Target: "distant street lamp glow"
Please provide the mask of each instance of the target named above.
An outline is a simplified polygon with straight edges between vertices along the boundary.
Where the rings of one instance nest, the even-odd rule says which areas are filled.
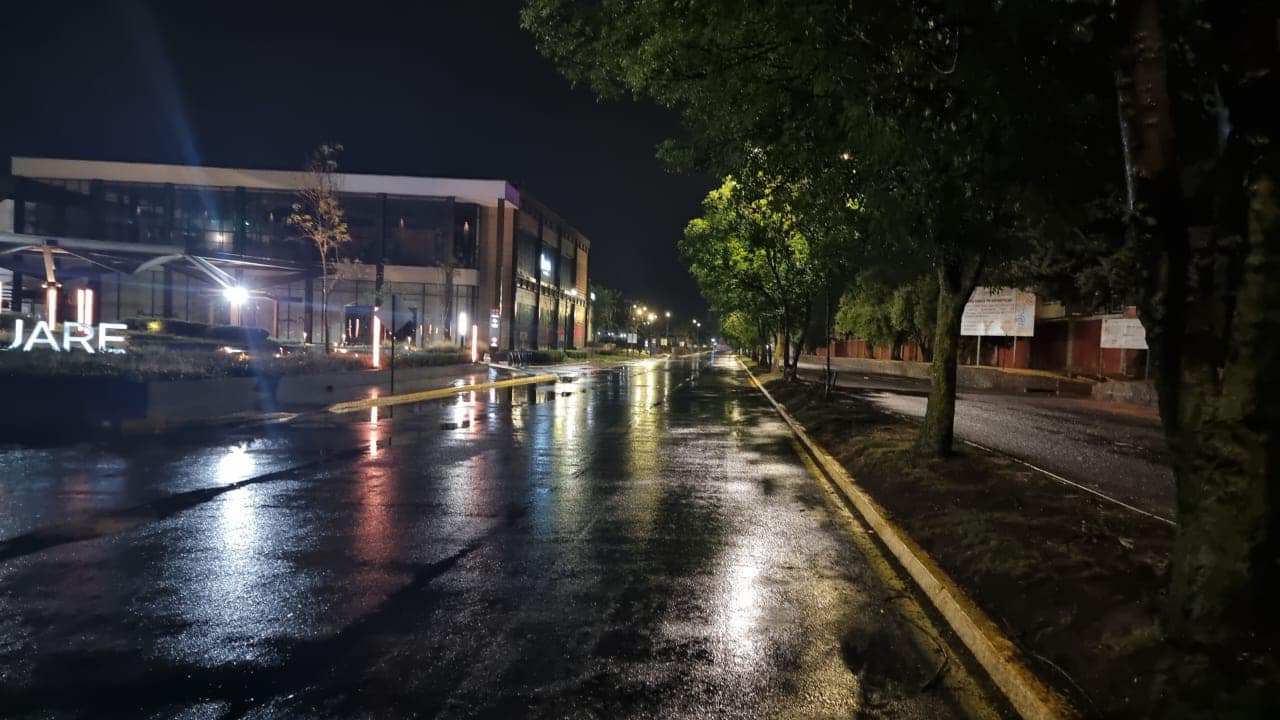
[[[471,325],[471,361],[473,364],[478,362],[478,325]]]
[[[380,356],[380,345],[381,323],[380,319],[378,315],[379,307],[375,307],[373,312],[371,333],[372,361],[373,368],[378,369],[381,367]]]

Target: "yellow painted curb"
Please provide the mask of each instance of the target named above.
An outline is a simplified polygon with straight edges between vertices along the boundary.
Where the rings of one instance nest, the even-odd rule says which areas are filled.
[[[559,376],[550,374],[508,379],[478,384],[451,386],[409,393],[376,397],[336,403],[327,407],[327,411],[333,413],[343,413],[383,406],[417,402],[450,397],[459,393],[502,388],[539,383],[557,382]]]
[[[753,384],[762,392],[820,467],[845,496],[942,616],[1021,717],[1031,720],[1078,718],[1079,714],[1064,697],[1043,683],[1021,660],[1019,650],[919,546],[889,520],[885,512],[856,482],[840,463],[810,438],[801,426],[742,363]]]

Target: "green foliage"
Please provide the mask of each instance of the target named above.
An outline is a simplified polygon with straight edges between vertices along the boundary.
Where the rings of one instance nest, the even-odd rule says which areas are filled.
[[[298,201],[293,203],[291,215],[287,218],[287,225],[295,228],[317,248],[321,266],[321,337],[326,353],[331,349],[328,303],[329,293],[337,276],[331,270],[342,247],[352,241],[339,196],[340,187],[337,175],[337,156],[344,148],[339,144],[321,144],[310,157],[305,168],[307,181],[297,193]],[[452,318],[452,291],[446,288],[446,318]],[[451,285],[453,274],[450,266],[445,274],[446,285]]]
[[[753,347],[766,343],[769,339],[761,335],[761,326],[758,320],[741,311],[732,311],[721,317],[721,340],[733,347],[744,348]]]
[[[563,363],[569,356],[565,350],[534,350],[527,353],[527,363],[533,365],[543,365]]]
[[[835,318],[835,329],[838,335],[859,337],[876,346],[896,346],[901,342],[902,334],[893,323],[890,301],[893,294],[889,288],[862,275],[841,298]]]
[[[621,292],[598,284],[592,284],[589,291],[595,295],[595,299],[591,301],[591,321],[593,332],[597,334],[608,332],[621,332],[626,330],[627,312]]]
[[[927,359],[930,355],[937,315],[938,284],[927,276],[922,276],[911,282],[894,287],[872,272],[864,272],[858,276],[841,298],[835,320],[835,329],[838,335],[858,337],[875,346],[896,348],[907,342],[913,342],[920,346]]]
[[[333,254],[351,239],[344,212],[339,200],[339,189],[336,174],[338,166],[337,156],[344,148],[339,144],[321,144],[309,158],[305,169],[308,181],[298,193],[299,200],[293,204],[291,213],[287,219],[287,224],[298,229],[303,237],[312,241],[320,255],[322,263],[326,264],[334,259]]]
[[[792,192],[785,216],[807,242],[808,286],[839,276],[827,266],[844,254],[846,265],[908,279],[927,269],[936,293],[885,281],[893,290],[882,307],[862,287],[843,302],[841,324],[876,336],[912,325],[923,339],[934,328],[932,387],[919,448],[938,455],[950,451],[960,313],[979,279],[1035,287],[1090,306],[1118,299],[1137,301],[1147,328],[1179,490],[1179,539],[1172,563],[1172,617],[1186,638],[1204,641],[1229,624],[1265,617],[1280,595],[1274,558],[1280,526],[1274,489],[1277,423],[1277,337],[1280,157],[1274,104],[1280,93],[1276,0],[986,3],[814,0],[735,3],[707,0],[527,0],[521,20],[566,76],[605,95],[641,95],[682,113],[689,139],[665,145],[661,154],[677,165]],[[712,305],[726,317],[776,323],[790,314],[761,284],[751,226],[779,249],[789,242],[766,213],[738,228],[742,214],[721,213],[713,196],[703,218],[690,224],[682,247]]]
[[[738,319],[734,337],[745,341],[749,335],[754,342],[776,331],[784,340],[782,351],[784,363],[794,366],[791,344],[798,342],[807,325],[811,299],[823,275],[822,258],[797,208],[804,187],[772,180],[762,172],[751,176],[746,184],[730,177],[718,188],[710,192],[704,202],[704,215],[689,222],[679,248],[712,308],[723,317],[752,318],[757,329],[748,333]]]
[[[921,349],[926,360],[931,359],[937,319],[938,284],[931,277],[923,276],[908,284],[901,286],[894,290],[890,303],[890,323],[907,340],[916,343]]]

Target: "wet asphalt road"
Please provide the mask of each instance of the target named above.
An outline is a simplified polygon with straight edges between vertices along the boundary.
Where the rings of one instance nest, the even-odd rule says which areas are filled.
[[[985,391],[963,391],[958,392],[955,423],[956,437],[1004,452],[1160,517],[1171,519],[1175,513],[1175,483],[1168,461],[1165,437],[1155,412],[1125,412],[1115,405],[1088,400]],[[837,374],[837,385],[853,389],[883,408],[914,417],[924,417],[927,402],[928,382],[907,378],[844,372]],[[804,377],[821,378],[822,366],[807,364],[801,366]]]
[[[572,383],[502,390],[352,415],[315,415],[266,426],[117,445],[0,450],[0,716],[86,718],[376,717],[715,718],[953,717],[960,707],[942,685],[929,682],[940,662],[852,540],[846,513],[803,467],[781,422],[730,357],[698,362],[662,361],[584,375]]]

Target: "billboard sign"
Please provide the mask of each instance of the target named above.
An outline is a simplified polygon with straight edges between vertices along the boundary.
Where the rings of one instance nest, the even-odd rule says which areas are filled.
[[[1102,322],[1100,347],[1105,348],[1111,348],[1144,350],[1148,349],[1145,337],[1145,329],[1138,318],[1104,318]]]
[[[982,336],[1029,337],[1034,335],[1036,296],[1032,293],[1009,288],[977,287],[963,310],[960,333],[965,336]]]

